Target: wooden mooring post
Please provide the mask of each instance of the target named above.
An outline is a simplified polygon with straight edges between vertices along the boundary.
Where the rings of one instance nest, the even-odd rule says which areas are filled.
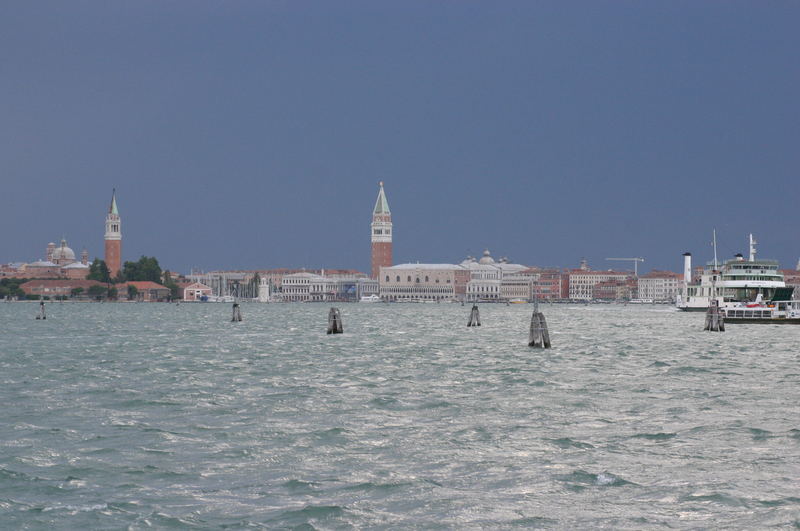
[[[231,322],[240,322],[242,321],[242,317],[240,308],[239,303],[233,303],[233,310]]]
[[[45,306],[45,302],[44,301],[40,301],[40,307],[39,312],[36,317],[36,320],[46,320]]]
[[[538,297],[535,301],[534,311],[532,315],[529,334],[529,347],[542,348],[551,348],[551,343],[548,329],[545,317],[538,307]]]
[[[472,307],[467,325],[469,327],[477,326],[481,326],[479,310],[476,304]]]
[[[724,316],[719,306],[719,301],[715,298],[711,301],[706,314],[704,330],[709,331],[725,332],[724,320]]]
[[[343,326],[341,314],[338,308],[332,307],[329,312],[328,321],[327,334],[339,334],[343,333]]]

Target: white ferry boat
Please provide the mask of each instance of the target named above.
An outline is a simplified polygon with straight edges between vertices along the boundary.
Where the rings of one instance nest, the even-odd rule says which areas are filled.
[[[360,297],[360,302],[363,303],[376,303],[381,302],[381,300],[380,296],[373,294],[374,295],[364,296]]]
[[[763,302],[760,298],[751,303],[741,303],[722,309],[725,323],[741,323],[792,324],[800,324],[800,300],[792,300],[792,294],[793,288],[789,287],[777,290],[775,297],[771,301]]]
[[[749,259],[745,260],[741,254],[737,254],[735,258],[726,261],[720,266],[715,261],[706,265],[699,283],[687,283],[682,294],[678,297],[676,307],[683,311],[704,311],[708,308],[712,298],[716,298],[721,309],[734,308],[743,303],[772,299],[778,289],[786,287],[783,275],[779,270],[779,263],[774,260],[756,259],[756,242],[751,233]],[[688,278],[691,274],[691,255],[686,253],[685,274]]]

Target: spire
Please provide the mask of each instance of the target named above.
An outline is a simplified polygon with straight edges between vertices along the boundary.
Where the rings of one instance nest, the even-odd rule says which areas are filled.
[[[390,212],[388,204],[383,187],[383,181],[379,182],[380,188],[377,200],[374,208],[373,215],[380,214],[390,214]]]
[[[109,210],[109,213],[112,214],[118,215],[119,214],[116,202],[115,195],[115,187],[112,192],[112,198]]]

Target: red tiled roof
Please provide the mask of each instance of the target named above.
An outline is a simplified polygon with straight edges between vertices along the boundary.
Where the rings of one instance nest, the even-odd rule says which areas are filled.
[[[681,277],[684,275],[670,271],[653,270],[648,273],[640,276],[640,278],[676,278]]]
[[[170,289],[162,285],[151,281],[129,281],[117,287],[132,285],[138,289],[136,290],[166,289]]]

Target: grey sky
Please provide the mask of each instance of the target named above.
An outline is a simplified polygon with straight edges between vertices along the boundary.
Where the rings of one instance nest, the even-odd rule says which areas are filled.
[[[761,256],[780,259],[784,267],[793,267],[800,253],[797,223],[800,112],[800,2],[468,2],[247,2],[18,2],[4,2],[0,19],[0,262],[41,258],[46,244],[64,235],[74,249],[102,257],[103,217],[115,185],[123,222],[123,259],[153,254],[168,268],[353,267],[368,271],[370,214],[381,178],[395,219],[395,261],[454,262],[485,248],[530,265],[574,265],[584,255],[595,268],[613,267],[607,256],[645,256],[644,267],[680,269],[682,251],[709,259],[712,227],[718,230],[721,257],[746,249],[746,233],[756,233]]]

